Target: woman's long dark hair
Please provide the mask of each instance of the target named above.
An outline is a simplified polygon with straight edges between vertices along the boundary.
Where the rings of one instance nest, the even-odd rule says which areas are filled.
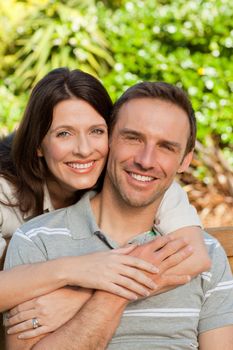
[[[38,215],[43,213],[44,189],[44,185],[46,178],[46,165],[43,159],[37,156],[37,151],[43,139],[51,126],[53,115],[53,109],[59,102],[73,98],[81,99],[89,103],[105,120],[108,127],[110,126],[110,116],[112,108],[112,102],[106,90],[100,82],[94,77],[87,73],[77,70],[70,71],[66,68],[59,68],[52,71],[36,84],[31,94],[22,120],[17,130],[14,134],[8,136],[0,141],[0,174],[13,184],[15,191],[15,196],[20,210],[24,213],[30,212],[34,216]],[[79,191],[77,191],[77,200],[79,197]],[[8,205],[13,205],[9,202]]]

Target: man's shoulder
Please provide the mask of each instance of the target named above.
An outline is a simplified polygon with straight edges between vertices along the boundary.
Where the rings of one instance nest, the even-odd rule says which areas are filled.
[[[35,232],[39,233],[40,231],[44,233],[46,229],[55,231],[62,230],[69,230],[71,226],[78,222],[80,217],[82,216],[88,206],[88,200],[91,194],[88,193],[83,196],[78,202],[72,205],[65,208],[55,210],[51,212],[45,213],[34,218],[29,220],[20,227],[18,231],[22,234],[33,236]]]

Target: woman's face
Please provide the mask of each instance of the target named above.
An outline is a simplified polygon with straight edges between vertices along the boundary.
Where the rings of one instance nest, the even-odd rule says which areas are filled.
[[[90,188],[96,183],[105,164],[108,152],[108,132],[106,123],[103,117],[89,104],[83,100],[73,99],[62,101],[56,105],[53,111],[53,118],[51,126],[43,140],[38,152],[38,156],[44,157],[52,177],[53,186],[53,190],[64,190],[64,194],[67,192],[73,192],[77,190]]]

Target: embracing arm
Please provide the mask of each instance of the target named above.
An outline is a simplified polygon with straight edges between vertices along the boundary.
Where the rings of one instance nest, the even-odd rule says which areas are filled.
[[[66,257],[39,263],[18,266],[11,269],[0,272],[0,311],[4,311],[13,307],[23,302],[45,294],[67,285],[80,286],[85,288],[100,289],[114,293],[129,299],[134,299],[136,293],[143,295],[146,287],[150,287],[151,281],[141,270],[157,273],[156,267],[150,263],[128,255],[137,246],[133,245],[131,246],[110,251],[96,253],[74,257]]]
[[[203,236],[203,232],[201,228],[202,224],[196,210],[189,202],[187,194],[181,186],[177,183],[173,182],[166,192],[159,208],[155,222],[155,229],[164,235],[169,233],[172,237],[179,238],[183,237],[188,240],[189,244],[193,247],[193,255],[188,259],[187,259],[167,273],[189,274],[194,277],[200,273],[208,270],[211,266],[211,262],[206,249]]]
[[[200,273],[209,270],[211,266],[211,260],[208,254],[204,241],[203,230],[199,227],[195,226],[191,227],[185,227],[177,230],[169,234],[174,238],[185,238],[192,247],[193,249],[193,254],[187,259],[183,261],[179,264],[170,269],[165,273],[174,274],[188,274],[193,277],[194,277]]]
[[[112,337],[120,321],[121,316],[128,302],[127,300],[115,295],[101,291],[96,291],[94,295],[91,299],[81,310],[75,317],[61,328],[46,337],[34,346],[31,348],[34,350],[44,350],[49,348],[51,350],[76,350],[77,348],[80,350],[104,350]]]
[[[118,325],[123,311],[129,301],[118,296],[113,295],[109,293],[100,291],[96,291],[93,297],[89,300],[75,316],[72,320],[68,322],[53,333],[47,336],[38,342],[38,338],[28,341],[23,341],[23,345],[16,337],[8,337],[9,350],[11,349],[18,350],[22,349],[26,350],[31,348],[36,350],[49,349],[53,350],[66,349],[70,350],[74,349],[85,350],[97,350],[104,349],[106,345],[110,340]],[[186,243],[182,240],[169,241],[169,237],[161,237],[143,246],[137,247],[131,254],[137,256],[160,266],[162,270],[166,269],[184,259],[191,254]],[[157,293],[169,285],[171,286],[183,284],[189,281],[188,276],[163,276],[151,275],[157,285],[155,292],[148,292],[147,296]],[[32,344],[36,344],[33,348]]]
[[[48,293],[61,287],[67,283],[63,274],[63,258],[58,260],[52,260],[48,262],[37,263],[28,265],[23,265],[17,266],[9,270],[1,271],[0,274],[0,310],[1,312],[11,308],[18,304],[43,294]]]
[[[220,350],[218,349],[227,350],[232,350],[233,342],[233,325],[229,326],[226,326],[221,328],[217,328],[200,334],[199,339],[199,349],[202,350]]]

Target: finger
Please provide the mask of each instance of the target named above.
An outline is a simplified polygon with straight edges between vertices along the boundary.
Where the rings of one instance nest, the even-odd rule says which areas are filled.
[[[115,281],[112,282],[122,287],[124,287],[137,294],[143,296],[147,296],[150,294],[147,288],[143,287],[142,285],[131,279],[124,276],[118,276]]]
[[[151,289],[153,289],[155,288],[155,284],[153,280],[144,273],[139,270],[135,269],[130,267],[124,266],[120,272],[120,274],[128,278],[130,278],[134,280],[138,283]],[[130,289],[130,285],[126,285],[124,286]]]
[[[129,256],[125,255],[127,256],[122,257],[122,263],[129,266],[134,267],[138,269],[146,271],[150,273],[158,273],[159,271],[158,267],[154,265],[151,263],[139,258],[133,256]]]
[[[134,293],[128,289],[125,288],[121,286],[114,283],[113,283],[109,286],[107,291],[108,291],[113,294],[117,295],[126,299],[131,300],[133,301],[138,299],[138,295],[135,293]]]
[[[181,250],[174,254],[168,257],[167,259],[163,260],[160,266],[160,269],[161,273],[164,272],[170,268],[177,265],[187,258],[193,253],[193,249],[192,246],[188,245],[188,246],[181,249]]]
[[[161,278],[162,284],[165,286],[174,286],[183,285],[189,282],[190,282],[191,278],[189,275],[163,275]]]
[[[33,329],[29,331],[23,332],[20,334],[18,336],[19,339],[28,339],[40,336],[41,335],[47,334],[48,333],[52,331],[50,330],[49,330],[48,326],[41,326],[35,329]]]
[[[181,249],[187,246],[189,244],[182,238],[180,239],[176,239],[171,241],[166,244],[163,248],[156,252],[157,256],[160,257],[161,261],[167,258]]]
[[[111,251],[112,253],[121,254],[128,254],[134,250],[138,245],[136,244],[128,244],[127,246],[116,249],[114,249]]]
[[[29,310],[29,309],[33,309],[34,307],[35,299],[33,299],[31,300],[18,305],[10,310],[8,313],[8,317],[14,316],[15,315],[22,311]]]
[[[32,319],[25,321],[11,327],[7,330],[7,334],[12,334],[19,333],[26,330],[31,330],[33,329],[32,320]]]
[[[166,245],[166,244],[172,240],[170,235],[166,235],[164,236],[159,236],[157,237],[153,240],[143,245],[143,247],[145,247],[149,248],[153,251],[156,251],[160,249]]]
[[[31,310],[20,312],[14,316],[13,316],[9,318],[5,321],[5,326],[12,326],[23,322],[28,320],[32,320],[32,318],[36,317],[34,308]]]

